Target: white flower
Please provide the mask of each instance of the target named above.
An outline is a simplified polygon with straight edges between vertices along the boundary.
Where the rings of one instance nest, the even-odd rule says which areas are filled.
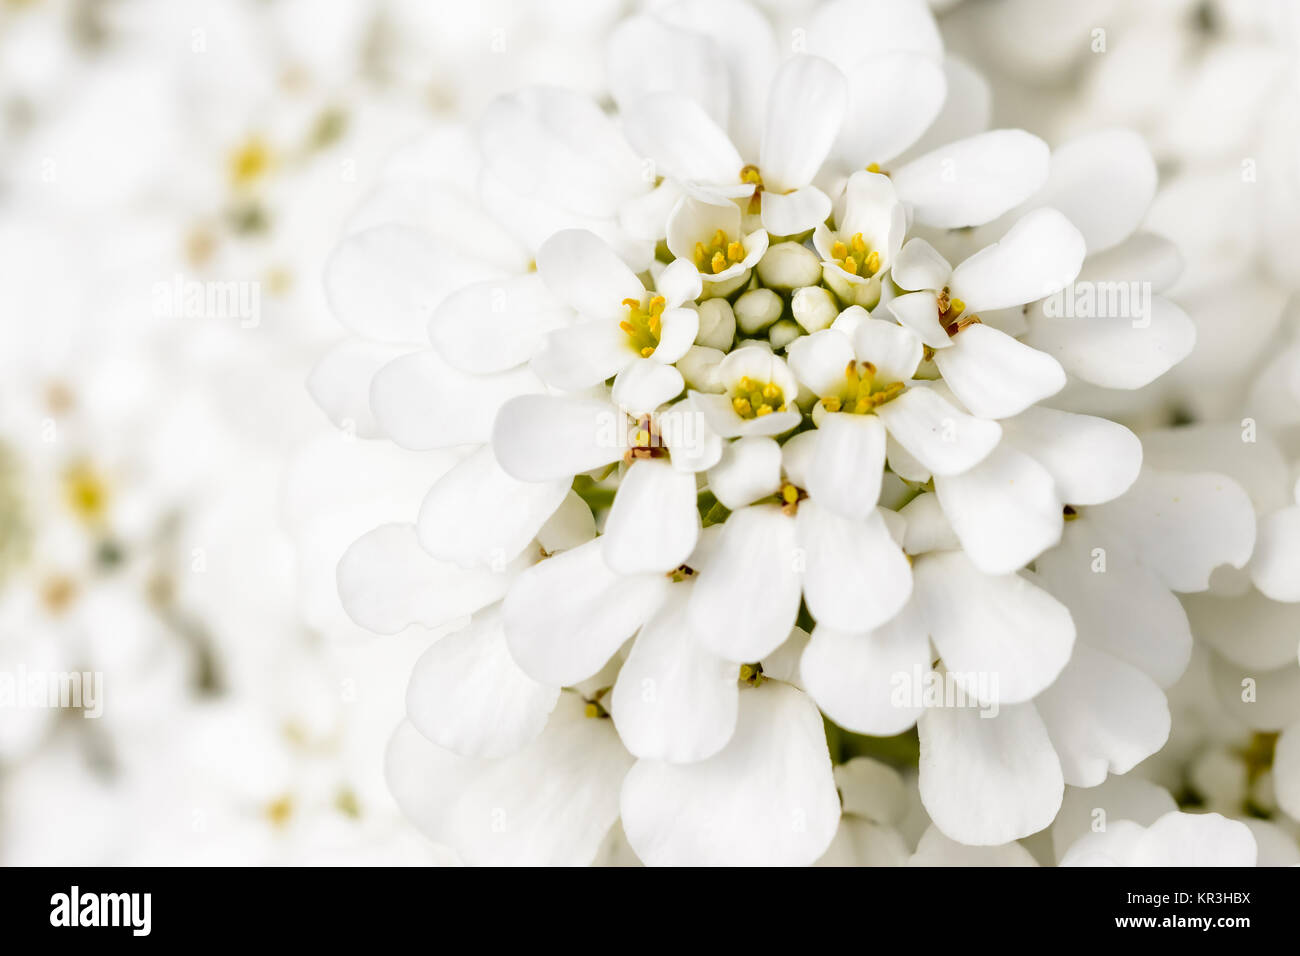
[[[1066,852],[1061,861],[1062,866],[1255,866],[1257,853],[1255,840],[1246,824],[1226,819],[1218,814],[1193,814],[1172,812],[1161,817],[1147,827],[1125,820],[1111,821],[1105,831],[1089,834],[1078,841]]]

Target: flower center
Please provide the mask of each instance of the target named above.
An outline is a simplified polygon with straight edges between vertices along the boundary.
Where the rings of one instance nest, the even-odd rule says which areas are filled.
[[[107,507],[108,492],[105,482],[91,467],[85,464],[79,464],[72,467],[65,476],[65,499],[72,512],[86,524],[94,524],[103,518]]]
[[[245,187],[250,185],[261,177],[269,170],[272,163],[272,153],[266,142],[259,137],[255,136],[247,140],[230,155],[229,168],[231,180],[236,186]]]
[[[981,321],[977,315],[963,316],[966,307],[964,301],[958,298],[951,297],[949,289],[946,287],[938,293],[937,301],[940,323],[949,336],[953,337],[959,332],[970,325],[977,324]]]
[[[666,301],[663,296],[657,295],[650,298],[648,304],[644,305],[640,300],[631,298],[625,299],[622,304],[628,307],[628,318],[620,323],[620,327],[628,336],[632,345],[643,358],[652,356],[659,343],[662,324],[662,314],[666,306]]]
[[[728,237],[723,229],[718,229],[707,244],[702,241],[696,243],[694,251],[694,260],[697,267],[701,272],[709,272],[715,275],[722,272],[731,265],[743,261],[745,257],[745,249],[741,243]]]
[[[761,210],[761,197],[764,187],[762,176],[757,166],[750,164],[741,169],[739,176],[740,182],[753,185],[755,188],[748,205],[748,212],[752,215],[757,215]]]
[[[861,232],[853,234],[848,243],[838,240],[831,247],[831,258],[838,266],[851,275],[859,275],[870,277],[880,270],[880,254],[874,250],[869,250]]]
[[[808,497],[806,492],[786,480],[781,486],[778,492],[778,496],[783,513],[792,517],[797,511],[799,502]]]
[[[746,376],[737,383],[732,399],[733,408],[740,417],[746,419],[760,418],[773,412],[786,410],[785,397],[781,388],[773,382],[760,383]]]
[[[742,664],[739,669],[738,680],[742,683],[752,687],[758,687],[769,678],[765,677],[761,663],[754,663],[750,664]]]
[[[872,362],[849,362],[845,370],[844,381],[838,392],[821,398],[822,406],[829,412],[844,412],[854,414],[866,414],[895,398],[906,389],[902,382],[882,382],[876,376],[877,369]]]

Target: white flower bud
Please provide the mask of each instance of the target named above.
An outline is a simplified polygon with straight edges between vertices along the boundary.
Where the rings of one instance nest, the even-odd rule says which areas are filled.
[[[773,289],[786,290],[815,285],[820,281],[822,272],[821,264],[816,254],[798,242],[781,242],[771,246],[757,265],[758,276],[765,286]]]
[[[717,367],[726,354],[721,350],[709,347],[693,346],[687,352],[676,364],[676,368],[682,375],[687,387],[696,391],[717,393],[725,391],[725,387],[717,380]]]
[[[831,292],[821,286],[810,286],[797,289],[792,296],[792,310],[794,318],[805,331],[812,333],[828,328],[840,311],[839,306]]]
[[[799,325],[791,319],[783,319],[772,325],[769,331],[769,340],[774,350],[783,348],[802,334]]]
[[[729,349],[735,337],[736,319],[730,303],[724,298],[707,299],[698,306],[699,322],[699,330],[695,341],[697,345],[725,351]]]
[[[771,290],[759,288],[746,292],[735,303],[734,310],[736,323],[743,333],[751,335],[768,327],[780,317],[784,309],[784,303],[780,296]]]

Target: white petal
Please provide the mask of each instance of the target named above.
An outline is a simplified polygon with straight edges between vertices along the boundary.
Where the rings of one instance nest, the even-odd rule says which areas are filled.
[[[932,389],[921,386],[910,387],[898,397],[878,407],[875,412],[884,422],[891,436],[927,469],[936,475],[953,475],[966,471],[985,458],[997,444],[1001,435],[1001,428],[997,422],[976,418],[959,410]]]
[[[886,303],[886,307],[902,325],[910,329],[921,338],[923,343],[938,351],[952,347],[953,341],[939,319],[937,293],[930,291],[918,291],[899,296]],[[912,240],[905,249],[910,247],[920,240]]]
[[[558,508],[538,532],[537,539],[540,548],[548,553],[570,550],[593,539],[597,535],[594,517],[588,504],[571,489]]]
[[[699,324],[699,313],[691,308],[670,309],[663,313],[659,343],[652,354],[655,361],[667,364],[673,363],[681,359],[692,346],[698,334]]]
[[[566,325],[572,313],[552,297],[536,273],[507,279],[475,283],[460,289],[446,297],[434,312],[429,323],[429,336],[434,346],[450,364],[466,372],[477,374],[500,372],[525,363],[543,347],[546,333]]]
[[[928,242],[921,238],[913,238],[904,244],[891,268],[891,276],[899,287],[906,290],[938,290],[947,285],[952,272],[951,264]]]
[[[636,15],[625,18],[609,36],[606,62],[610,92],[625,118],[643,103],[643,97],[656,93],[678,91],[698,99],[715,122],[725,123],[729,98],[729,85],[726,64],[716,43],[705,34],[668,23],[656,16]],[[640,148],[625,124],[625,130],[635,149]],[[655,69],[646,69],[647,59],[657,64]]]
[[[866,58],[847,70],[849,104],[843,130],[835,147],[836,156],[849,168],[862,168],[871,163],[884,164],[898,156],[915,142],[934,120],[943,105],[947,84],[942,66],[931,56],[905,52]]]
[[[1073,138],[1052,152],[1050,174],[1042,190],[1032,198],[1032,205],[1052,207],[1063,213],[1083,234],[1090,254],[1111,248],[1132,234],[1144,218],[1155,194],[1157,182],[1156,163],[1143,138],[1130,130],[1107,130]]]
[[[431,558],[420,546],[413,525],[389,524],[374,529],[355,541],[339,561],[337,576],[339,596],[347,615],[363,628],[381,634],[396,634],[412,624],[434,627],[454,620],[500,599],[511,582],[513,568],[497,570],[464,570]]]
[[[1063,503],[1057,495],[1050,473],[1032,458],[1004,444],[999,446],[979,464],[960,475],[936,478],[935,487],[939,500],[966,553],[975,565],[987,574],[1007,574],[1019,569],[1060,540],[1063,524]]]
[[[915,853],[908,861],[908,866],[985,867],[1034,867],[1038,865],[1033,856],[1017,842],[1011,842],[998,846],[967,846],[949,839],[935,826],[931,825],[921,837]]]
[[[607,519],[602,540],[605,562],[612,570],[625,574],[645,572],[668,572],[682,565],[694,549],[700,528],[700,518],[696,505],[696,483],[694,474],[676,470],[666,459],[633,460],[624,474]]]
[[[685,600],[692,583],[688,582],[674,588],[674,594],[640,631],[613,689],[611,713],[624,744],[635,757],[672,763],[688,763],[706,759],[722,749],[735,731],[739,692],[736,665],[711,655],[693,638],[685,620]]]
[[[1019,575],[984,575],[959,551],[922,556],[915,565],[918,604],[950,678],[972,696],[985,703],[1014,704],[1030,700],[1055,680],[1070,658],[1076,632],[1068,609],[1045,591]]]
[[[781,484],[781,448],[774,439],[762,436],[741,438],[726,445],[719,462],[708,471],[708,488],[724,506],[734,511],[765,497],[776,494]]]
[[[432,839],[453,848],[463,861],[472,865],[588,865],[618,817],[618,788],[631,761],[608,720],[585,719],[577,695],[564,695],[575,700],[562,700],[545,731],[528,748],[497,760],[463,758],[437,747],[409,724],[400,725],[386,754],[386,774],[391,791],[404,812]]]
[[[838,516],[809,499],[800,504],[797,515],[798,540],[806,554],[803,590],[808,609],[817,622],[839,630],[861,631],[876,628],[893,618],[906,603],[912,592],[911,568],[878,509],[859,521]]]
[[[950,838],[964,844],[984,846],[1005,844],[1048,827],[1060,807],[1064,786],[1060,765],[1044,726],[1033,704],[1004,705],[996,717],[986,718],[973,708],[928,708],[918,722],[920,741],[919,783],[921,799],[933,822]]]
[[[437,242],[419,228],[388,223],[350,235],[335,249],[325,267],[325,291],[335,317],[345,326],[363,337],[390,343],[416,343],[424,341],[430,316],[447,295],[465,284],[501,276],[500,270]]]
[[[721,752],[702,762],[676,765],[641,759],[627,775],[622,789],[621,812],[627,836],[638,856],[649,865],[809,865],[822,855],[833,837],[841,814],[820,714],[804,693],[775,680],[741,693],[735,735]]]
[[[1250,566],[1251,578],[1258,590],[1275,601],[1292,602],[1300,601],[1300,506],[1292,506],[1273,513],[1259,522],[1257,540]]]
[[[681,373],[675,368],[650,359],[640,358],[623,368],[616,378],[611,391],[612,400],[632,417],[639,417],[654,411],[680,394],[685,386]]]
[[[1002,421],[1004,440],[1034,458],[1048,470],[1055,482],[1058,497],[1070,505],[1098,504],[1116,498],[1129,488],[1137,478],[1142,462],[1142,444],[1134,434],[1123,426],[1106,419],[1032,406],[1019,415]]]
[[[1066,374],[1055,359],[988,325],[977,323],[962,329],[953,340],[953,347],[935,351],[934,360],[946,383],[961,402],[975,415],[986,418],[1006,418],[1020,413],[1034,404],[1059,392],[1066,384]]]
[[[930,551],[956,551],[960,549],[960,543],[943,511],[936,494],[928,492],[918,495],[897,512],[906,522],[903,546],[906,553],[913,555],[923,554]]]
[[[1135,318],[1123,316],[1086,318],[1048,317],[1031,313],[1025,343],[1056,358],[1070,374],[1087,382],[1107,388],[1134,389],[1150,383],[1178,363],[1192,351],[1196,340],[1196,327],[1178,305],[1156,295],[1150,300],[1150,316]]]
[[[485,446],[444,474],[435,484],[422,503],[417,526],[420,543],[433,557],[468,567],[486,565],[499,571],[523,551],[565,498],[571,485],[570,478],[536,483],[518,481],[503,471],[497,463],[490,446]]]
[[[874,512],[879,498],[886,448],[886,428],[875,415],[860,415],[845,413],[827,413],[821,420],[818,439],[807,491],[820,506],[845,517],[859,520]]]
[[[1130,821],[1145,827],[1167,812],[1177,809],[1177,804],[1167,790],[1134,774],[1111,776],[1099,786],[1085,789],[1074,787],[1067,788],[1060,812],[1051,829],[1054,853],[1059,861],[1079,838],[1090,832],[1098,821],[1104,819],[1108,828],[1120,821]]]
[[[1165,815],[1150,826],[1137,844],[1132,859],[1132,866],[1151,867],[1199,867],[1255,866],[1257,853],[1255,839],[1245,824],[1214,813],[1196,814],[1174,812]]]
[[[654,180],[647,178],[641,161],[611,120],[588,96],[555,86],[532,86],[498,98],[489,105],[479,124],[480,148],[493,176],[516,187],[526,197],[540,197],[581,215],[601,218],[615,216],[621,203],[647,190]]]
[[[1248,669],[1273,670],[1292,664],[1297,657],[1297,636],[1300,632],[1300,604],[1277,602],[1256,591],[1248,589],[1245,594],[1219,597],[1211,593],[1185,595],[1181,602],[1192,631],[1198,639],[1229,661]]]
[[[727,184],[740,182],[739,175],[744,162],[725,132],[692,97],[682,93],[653,93],[632,104],[623,111],[624,130],[633,147],[641,154],[653,160],[656,173],[682,183]]]
[[[883,824],[901,824],[911,809],[912,795],[898,770],[871,757],[857,756],[835,767],[835,779],[841,794],[844,812]]]
[[[720,199],[709,201],[689,195],[683,197],[674,209],[668,220],[666,238],[669,249],[677,259],[693,263],[696,243],[702,241],[709,242],[719,229],[730,239],[739,239],[742,219],[739,207],[733,201]]]
[[[844,381],[847,365],[855,360],[853,345],[850,337],[834,329],[825,329],[806,336],[800,336],[786,348],[790,368],[801,383],[818,396],[834,394]]]
[[[1039,583],[1070,608],[1080,642],[1085,642],[1141,669],[1163,688],[1172,685],[1185,670],[1192,650],[1192,636],[1184,608],[1158,577],[1142,565],[1125,548],[1126,538],[1107,536],[1093,525],[1090,511],[1076,520],[1066,523],[1061,545],[1040,555],[1034,564]]]
[[[656,280],[656,291],[665,298],[669,307],[674,308],[698,299],[703,291],[703,283],[699,272],[692,261],[676,259],[665,267]]]
[[[507,402],[520,396],[529,396],[542,390],[542,384],[530,369],[520,368],[488,376],[469,375],[452,367],[432,349],[397,358],[379,370],[371,382],[370,403],[374,415],[386,434],[402,447],[417,450],[480,443],[489,439],[498,410]]]
[[[703,419],[710,430],[722,438],[735,438],[747,436],[771,436],[783,434],[798,426],[802,418],[801,413],[794,409],[774,412],[765,416],[745,419],[735,412],[731,398],[725,395],[714,395],[691,391],[688,395],[690,405]]]
[[[503,606],[503,619],[510,650],[520,667],[535,680],[558,686],[569,686],[595,674],[656,610],[665,597],[670,580],[662,574],[627,576],[610,571],[601,556],[600,538],[542,561],[522,573],[510,588]]]
[[[847,84],[842,74],[830,62],[814,56],[797,55],[785,61],[773,78],[768,95],[767,115],[759,161],[766,189],[781,192],[795,190],[812,182],[838,134],[847,104]]]
[[[870,362],[876,366],[878,377],[885,382],[905,382],[911,379],[922,359],[923,347],[920,337],[912,330],[884,320],[869,319],[858,324],[853,334],[854,349],[859,360]]]
[[[1035,701],[1060,760],[1065,781],[1072,786],[1089,787],[1103,783],[1108,773],[1124,774],[1163,746],[1170,734],[1170,713],[1162,690],[1142,671],[1106,653],[1080,643],[1059,679]]]
[[[677,470],[692,473],[706,471],[718,463],[722,456],[724,447],[721,437],[710,426],[706,417],[698,412],[691,401],[684,400],[676,403],[658,415],[656,421],[663,444],[669,450],[671,463]]]
[[[497,605],[478,614],[470,625],[437,641],[416,663],[406,694],[408,720],[435,744],[461,755],[480,758],[494,758],[517,751],[541,733],[558,700],[560,688],[537,683],[522,672],[509,653]]]
[[[580,397],[537,395],[513,399],[502,406],[492,430],[493,450],[504,472],[522,481],[543,482],[572,476],[612,463],[622,457],[626,442],[626,416],[608,402]]]
[[[899,52],[919,53],[934,58],[941,56],[943,44],[933,15],[922,0],[833,0],[816,7],[808,27],[808,47],[847,71],[865,57],[877,57]]]
[[[1029,213],[1019,219],[1000,240],[974,254],[954,268],[950,284],[952,294],[964,302],[968,313],[1006,308],[1036,301],[1064,288],[1078,277],[1086,252],[1083,236],[1059,211],[1044,207]]]
[[[1174,590],[1188,592],[1207,590],[1212,570],[1226,563],[1241,569],[1249,559],[1255,542],[1255,518],[1250,499],[1237,483],[1214,473],[1186,474],[1163,472],[1148,468],[1143,471],[1128,493],[1113,501],[1088,510],[1088,518],[1109,535],[1132,543],[1139,559]]]
[[[832,212],[832,200],[817,186],[806,185],[786,193],[763,192],[761,204],[761,219],[764,229],[773,236],[793,236],[813,228],[827,219]]]
[[[370,382],[379,369],[406,353],[406,348],[350,338],[331,348],[313,368],[307,380],[307,388],[315,402],[336,426],[361,438],[383,438],[383,432],[370,407]]]
[[[805,688],[825,714],[838,725],[853,732],[877,736],[892,736],[911,728],[923,710],[921,700],[897,692],[901,682],[928,671],[931,661],[925,625],[912,601],[897,617],[877,629],[864,632],[841,631],[819,624],[801,658],[800,671]]]
[[[628,298],[641,299],[645,291],[644,285],[605,241],[591,232],[583,229],[568,229],[553,234],[537,251],[537,269],[547,288],[553,296],[587,318],[623,319],[627,313],[623,301]]]
[[[755,505],[733,512],[724,524],[717,548],[702,566],[688,606],[688,619],[694,636],[717,655],[736,662],[759,661],[786,640],[799,610],[801,589],[794,518],[784,515],[776,505]]]
[[[1033,195],[1045,182],[1049,168],[1049,149],[1043,141],[1021,130],[1002,129],[982,133],[939,148],[912,161],[892,172],[892,178],[901,198],[912,206],[916,223],[942,228],[957,228],[989,222]]]

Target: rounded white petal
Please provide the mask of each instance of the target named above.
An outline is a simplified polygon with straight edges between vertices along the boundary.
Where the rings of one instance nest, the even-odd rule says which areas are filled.
[[[1300,505],[1294,505],[1268,515],[1258,523],[1258,536],[1250,566],[1251,578],[1258,590],[1275,601],[1288,602],[1300,602]]]
[[[507,370],[527,362],[544,346],[547,332],[566,326],[572,315],[571,311],[552,297],[537,274],[530,274],[511,278],[474,283],[449,294],[436,309],[429,322],[428,336],[441,356],[458,369],[475,374],[488,374]]]
[[[872,414],[828,413],[822,417],[807,490],[818,505],[844,517],[861,520],[874,512],[879,498],[886,451],[886,430],[879,418]]]
[[[648,865],[809,865],[827,849],[839,824],[840,808],[820,714],[807,696],[785,683],[772,681],[741,693],[735,734],[721,752],[701,762],[677,765],[641,759],[628,774],[622,788],[621,811],[625,831],[637,855]]]
[[[1055,359],[988,325],[980,323],[969,326],[956,335],[951,348],[935,351],[934,362],[953,393],[976,417],[1001,419],[1019,414],[1037,402],[1058,393],[1066,384],[1066,373]]]
[[[437,641],[421,657],[413,670],[406,694],[407,719],[428,739],[448,750],[468,757],[494,758],[518,751],[541,733],[559,698],[560,687],[538,684],[521,671],[509,652],[497,605],[478,613],[470,625]]]
[[[604,400],[567,396],[533,395],[513,399],[502,406],[492,429],[492,445],[498,462],[506,473],[522,481],[544,482],[572,476],[613,463],[622,457],[626,443],[626,415]]]
[[[1004,440],[1034,458],[1048,470],[1056,484],[1057,494],[1064,502],[1073,505],[1097,504],[1116,498],[1129,488],[1137,478],[1142,465],[1142,443],[1128,428],[1106,419],[1060,411],[1042,407],[1031,407],[1019,415],[1002,421]]]
[[[535,680],[558,686],[572,685],[597,673],[627,639],[650,617],[663,601],[670,581],[663,574],[621,575],[610,570],[603,561],[601,538],[546,559],[523,572],[510,588],[503,605],[503,621],[510,650],[522,669]]]
[[[952,267],[944,257],[927,241],[919,237],[910,239],[904,244],[891,268],[891,275],[895,283],[904,290],[939,290],[947,285],[952,273]]]
[[[950,348],[954,342],[939,319],[937,294],[932,291],[918,291],[899,296],[886,303],[886,307],[904,327],[911,329],[924,343],[937,351]],[[913,240],[905,250],[920,240]]]
[[[1035,460],[1003,443],[977,465],[960,475],[935,478],[935,489],[944,511],[970,560],[986,574],[1006,574],[1018,570],[1061,539],[1063,524],[1063,503],[1058,496],[1050,473]]]
[[[799,543],[805,554],[803,590],[808,609],[817,622],[841,630],[860,631],[876,628],[893,618],[906,603],[912,592],[912,574],[909,562],[891,534],[879,510],[873,510],[863,521],[842,517],[821,506],[811,497],[799,505],[796,519]]]
[[[370,387],[372,379],[379,370],[408,351],[405,347],[388,345],[350,338],[331,348],[313,368],[307,380],[307,388],[315,402],[336,426],[361,438],[383,438],[383,432],[370,407]]]
[[[774,76],[768,93],[767,112],[759,163],[766,189],[778,192],[792,191],[809,184],[813,181],[838,134],[848,101],[847,83],[838,69],[828,61],[815,56],[796,55],[785,61]]]
[[[1066,287],[1079,275],[1086,253],[1084,239],[1076,227],[1056,209],[1040,208],[1021,217],[1000,240],[982,249],[955,267],[950,284],[952,295],[964,301],[967,313],[1002,309],[1037,301]]]
[[[947,90],[947,83],[942,66],[935,57],[915,53],[902,52],[870,57],[846,69],[849,92],[849,104],[841,133],[835,147],[836,155],[847,168],[863,168],[871,163],[884,164],[898,156],[919,139],[940,112]]]
[[[1050,151],[1043,141],[1021,130],[1001,129],[978,134],[936,149],[893,171],[891,176],[900,197],[912,207],[915,220],[918,224],[950,229],[978,225],[991,221],[1032,196],[1045,182],[1049,171]]]
[[[804,185],[787,193],[773,192],[763,192],[761,204],[761,221],[764,229],[773,236],[793,236],[813,228],[827,219],[832,211],[832,201],[821,189],[811,185]]]
[[[774,505],[755,505],[733,512],[724,523],[716,549],[702,565],[688,605],[688,622],[697,639],[721,658],[738,662],[759,661],[786,640],[798,614],[801,589],[795,522]]]
[[[709,470],[707,476],[709,489],[726,508],[734,511],[765,497],[776,494],[781,484],[781,447],[770,437],[760,436],[741,438],[727,444],[718,463]]]
[[[997,846],[969,846],[948,839],[938,827],[931,825],[922,836],[915,852],[908,861],[908,866],[981,867],[1034,867],[1038,865],[1031,854],[1016,841]]]
[[[613,691],[611,713],[624,745],[638,758],[686,764],[705,759],[720,751],[732,737],[736,725],[739,691],[737,665],[713,656],[693,638],[685,619],[686,595],[692,585],[689,581],[674,588],[674,593],[642,629],[620,671]]]
[[[414,525],[389,524],[374,529],[355,541],[339,561],[337,572],[338,594],[346,612],[359,626],[379,634],[396,634],[412,624],[434,627],[472,613],[502,597],[510,583],[513,569],[489,570],[464,570],[432,558],[419,544]]]
[[[834,394],[844,382],[847,366],[856,359],[851,338],[835,329],[825,329],[798,338],[787,347],[787,355],[790,369],[801,383],[815,394],[820,396]]]
[[[804,687],[830,719],[849,731],[876,736],[894,736],[914,725],[923,710],[922,701],[905,692],[916,675],[930,670],[930,649],[924,622],[913,600],[900,614],[878,628],[864,632],[841,631],[818,623],[799,663]]]
[[[537,483],[519,481],[503,471],[497,463],[490,446],[485,446],[440,477],[423,501],[417,524],[420,543],[432,557],[469,567],[486,565],[498,571],[524,550],[565,498],[571,485],[569,478]]]
[[[921,361],[923,353],[923,343],[917,333],[910,329],[885,320],[869,319],[858,324],[853,333],[854,349],[859,360],[872,363],[877,368],[877,377],[886,383],[910,381]]]
[[[986,718],[974,708],[928,708],[918,722],[920,741],[919,784],[921,799],[933,822],[950,838],[966,845],[985,846],[1004,844],[1042,830],[1051,823],[1061,804],[1064,786],[1060,765],[1044,726],[1033,704],[1003,705],[996,717]]]
[[[1132,859],[1132,866],[1188,867],[1255,866],[1257,853],[1256,843],[1248,827],[1239,821],[1228,819],[1216,813],[1200,814],[1172,812],[1155,821],[1138,840]]]
[[[370,382],[370,405],[377,421],[387,435],[404,448],[420,450],[486,442],[491,434],[498,410],[513,398],[541,392],[543,385],[530,369],[523,367],[492,375],[469,375],[452,367],[432,349],[402,356],[381,368]]]
[[[634,418],[650,413],[678,396],[684,390],[685,382],[680,372],[672,366],[663,364],[652,359],[640,358],[623,368],[614,381],[611,392],[614,403]]]
[[[668,572],[682,565],[694,549],[700,528],[700,518],[696,505],[696,482],[694,474],[677,470],[664,458],[633,460],[623,476],[605,525],[602,541],[605,562],[614,571],[625,574],[648,572]]]
[[[726,133],[693,97],[684,93],[659,92],[650,94],[628,105],[622,112],[624,130],[633,148],[653,161],[658,174],[682,183],[721,184],[740,183],[739,174],[745,163]],[[642,72],[658,74],[664,70],[647,70],[639,63]]]
[[[1001,427],[997,422],[973,417],[959,410],[930,387],[918,386],[909,388],[896,398],[878,407],[876,413],[886,425],[891,437],[928,470],[936,475],[956,475],[968,470],[986,458],[998,443],[1001,436]]]
[[[640,301],[646,290],[641,281],[605,241],[590,231],[583,229],[567,229],[555,233],[542,244],[537,253],[537,269],[546,287],[554,297],[589,319],[622,319],[626,312],[625,299],[632,298]]]
[[[987,575],[982,573],[959,551],[922,556],[915,564],[917,603],[949,677],[969,695],[984,703],[1016,704],[1032,699],[1055,680],[1069,660],[1075,641],[1075,628],[1068,609],[1048,593],[1017,574]]]
[[[725,123],[729,98],[729,86],[726,64],[716,43],[705,34],[668,23],[656,16],[636,15],[625,18],[609,36],[606,62],[610,92],[625,119],[643,104],[643,98],[657,93],[679,91],[692,97],[691,103],[698,101],[708,115],[719,123]],[[625,124],[625,132],[636,148],[650,156],[653,152],[641,148]],[[656,69],[646,69],[648,59],[656,63]]]
[[[1123,774],[1160,749],[1169,737],[1171,719],[1164,693],[1142,670],[1080,642],[1060,677],[1035,702],[1059,757],[1066,782],[1072,786],[1091,787],[1103,783],[1108,773]]]

